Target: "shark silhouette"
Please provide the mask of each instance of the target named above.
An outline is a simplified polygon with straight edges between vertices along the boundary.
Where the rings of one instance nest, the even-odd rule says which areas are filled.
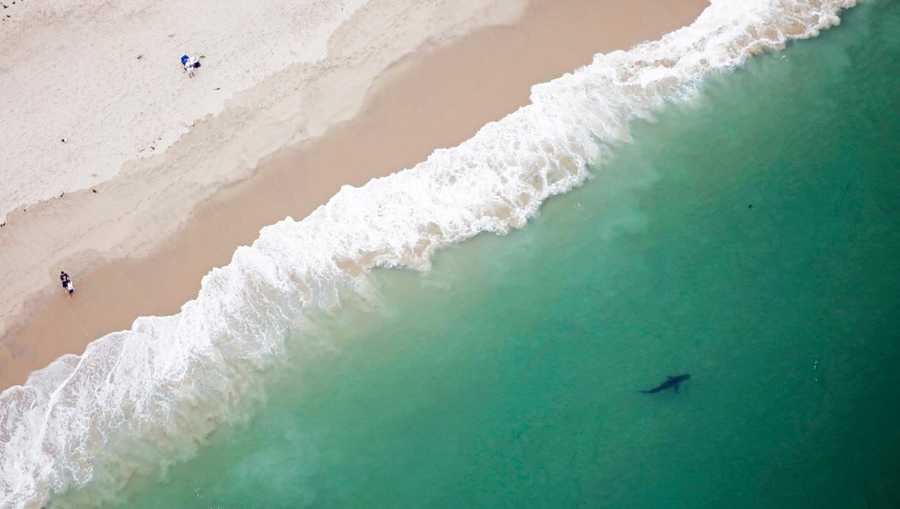
[[[671,388],[676,392],[678,392],[680,384],[690,379],[691,375],[689,374],[679,374],[681,375],[668,376],[666,380],[659,385],[649,390],[639,391],[646,394],[656,393]]]

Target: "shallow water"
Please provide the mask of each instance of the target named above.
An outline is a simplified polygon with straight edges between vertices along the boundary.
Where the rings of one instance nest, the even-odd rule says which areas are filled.
[[[900,77],[893,62],[900,61],[900,2],[875,1],[846,13],[842,26],[776,54],[755,59],[737,72],[711,79],[694,103],[670,108],[653,123],[642,124],[584,188],[549,202],[531,226],[504,237],[486,236],[439,253],[429,274],[380,270],[376,277],[379,298],[316,319],[317,332],[291,338],[296,364],[275,370],[267,398],[255,407],[247,421],[218,430],[195,458],[170,468],[164,480],[135,482],[121,507],[583,507],[676,508],[721,507],[900,507],[900,406],[891,388],[900,385],[900,257]],[[694,375],[679,393],[639,394],[669,375],[684,372]]]

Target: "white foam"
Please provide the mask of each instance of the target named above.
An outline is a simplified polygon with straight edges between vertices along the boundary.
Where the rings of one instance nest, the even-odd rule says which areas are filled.
[[[346,186],[327,203],[300,222],[289,218],[263,229],[252,246],[238,248],[230,264],[205,275],[198,297],[173,316],[139,318],[130,330],[108,335],[93,342],[82,356],[66,356],[32,375],[25,386],[13,387],[0,396],[0,505],[11,508],[43,503],[52,494],[101,478],[114,487],[148,460],[147,443],[160,455],[174,456],[184,447],[190,447],[229,415],[229,409],[260,380],[259,371],[271,365],[284,353],[283,339],[289,330],[303,327],[304,309],[338,307],[342,291],[365,292],[369,272],[375,267],[408,267],[425,270],[435,250],[485,232],[504,233],[523,226],[548,197],[568,191],[588,178],[586,162],[603,160],[608,145],[628,140],[630,121],[649,117],[666,103],[690,97],[702,77],[740,65],[747,57],[763,49],[780,50],[789,39],[808,37],[839,21],[837,14],[854,1],[715,0],[692,25],[634,49],[596,56],[592,64],[532,90],[532,103],[499,121],[487,124],[471,139],[457,147],[438,151],[416,167],[373,181],[360,188]]]

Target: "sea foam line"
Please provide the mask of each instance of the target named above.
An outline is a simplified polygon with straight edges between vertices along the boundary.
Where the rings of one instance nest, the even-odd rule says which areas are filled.
[[[499,121],[486,124],[474,137],[455,148],[438,150],[417,166],[370,182],[360,188],[347,186],[302,221],[289,218],[264,228],[253,245],[238,248],[229,264],[204,276],[199,295],[173,316],[137,318],[131,330],[110,334],[92,342],[82,356],[68,355],[33,373],[25,385],[7,389],[0,397],[0,507],[24,507],[44,504],[52,494],[94,483],[118,487],[157,455],[176,457],[228,418],[228,412],[261,378],[260,373],[284,354],[286,333],[303,327],[304,310],[339,307],[342,291],[366,293],[369,272],[376,267],[409,267],[426,271],[435,250],[485,232],[503,233],[524,226],[548,197],[566,192],[588,179],[587,162],[603,161],[609,145],[629,140],[628,126],[634,119],[650,117],[666,103],[690,98],[703,77],[738,66],[754,53],[782,49],[788,40],[816,36],[820,30],[839,23],[838,12],[853,5],[855,0],[714,0],[693,24],[630,50],[596,55],[590,65],[532,89],[531,103]]]

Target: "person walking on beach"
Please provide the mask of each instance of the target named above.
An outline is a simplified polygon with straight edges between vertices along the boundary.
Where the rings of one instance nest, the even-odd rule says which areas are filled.
[[[70,295],[74,294],[75,289],[70,277],[65,271],[61,271],[60,276],[61,285],[66,292]]]

